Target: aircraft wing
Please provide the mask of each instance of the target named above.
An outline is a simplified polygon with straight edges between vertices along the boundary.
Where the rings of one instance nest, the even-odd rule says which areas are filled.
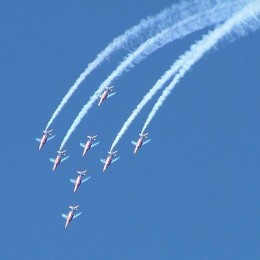
[[[92,146],[93,147],[99,144],[101,142],[97,141],[99,142],[92,143],[91,147]]]
[[[74,184],[75,184],[76,180],[72,179],[70,179],[70,182]]]
[[[135,147],[137,143],[136,141],[131,141],[131,142]]]
[[[67,156],[63,158],[62,157],[61,162],[62,162],[68,159],[70,156]]]
[[[72,217],[75,218],[76,218],[82,214],[82,212],[80,212],[76,214]]]
[[[49,158],[50,162],[55,163],[55,159],[53,158]]]
[[[116,94],[116,92],[114,92],[112,93],[107,96],[108,98]]]
[[[106,161],[106,160],[101,158],[100,160],[104,165]]]
[[[89,180],[91,177],[90,176],[82,180],[82,184],[83,183]]]
[[[48,138],[47,137],[47,141],[53,140],[52,139],[56,136],[54,135],[52,136]]]
[[[67,215],[63,213],[60,215],[65,219],[67,219]]]
[[[143,145],[144,145],[150,142],[152,140],[150,139],[145,141],[144,140]]]
[[[83,148],[85,148],[85,144],[84,143],[80,143],[80,146]]]
[[[41,142],[41,139],[40,138],[36,138],[34,139],[38,142]]]
[[[120,157],[117,157],[113,159],[111,163],[113,163],[120,159]]]

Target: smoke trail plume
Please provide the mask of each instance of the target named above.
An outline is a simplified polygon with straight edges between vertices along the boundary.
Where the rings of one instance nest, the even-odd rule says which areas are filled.
[[[73,94],[88,75],[95,69],[106,59],[113,53],[119,49],[124,48],[128,45],[132,45],[141,38],[149,38],[153,35],[166,28],[182,18],[182,16],[186,14],[186,12],[190,12],[189,9],[195,11],[200,9],[207,5],[209,1],[196,0],[189,2],[183,2],[180,4],[173,4],[171,7],[164,10],[158,14],[152,17],[148,17],[145,19],[141,20],[139,24],[129,29],[123,34],[114,39],[107,47],[98,54],[94,61],[88,64],[87,68],[82,72],[78,78],[68,91],[52,115],[46,126],[45,130],[47,130],[61,111],[62,109],[69,100]]]
[[[143,127],[142,132],[143,133],[152,120],[156,113],[175,86],[191,67],[205,54],[221,40],[225,37],[232,33],[236,34],[237,37],[242,37],[251,30],[255,30],[260,26],[260,22],[259,18],[260,14],[260,0],[255,0],[249,4],[241,11],[237,13],[223,24],[218,27],[207,35],[203,37],[201,41],[191,46],[190,51],[183,55],[191,55],[188,53],[192,52],[192,59],[187,60],[174,78],[172,82],[167,86],[152,109]]]
[[[153,52],[176,39],[179,39],[193,32],[218,23],[221,22],[229,17],[236,11],[240,8],[243,3],[247,2],[249,1],[230,1],[224,4],[218,4],[208,9],[208,7],[195,14],[189,15],[183,20],[166,29],[152,37],[147,40],[136,49],[135,51],[128,55],[100,86],[96,92],[90,97],[90,99],[83,107],[67,132],[61,144],[60,149],[62,149],[71,135],[98,98],[98,94],[103,91],[105,87],[109,86],[114,79],[120,76],[123,72],[132,67],[137,63],[144,59]]]
[[[137,106],[132,112],[130,116],[128,118],[123,125],[123,126],[118,133],[111,146],[110,151],[114,149],[114,148],[127,130],[128,128],[143,108],[149,101],[157,92],[157,91],[161,89],[166,82],[180,69],[183,63],[191,58],[192,58],[192,52],[188,52],[190,53],[186,55],[183,55],[173,64],[169,70],[165,72],[165,73],[156,83],[143,98],[139,104]]]

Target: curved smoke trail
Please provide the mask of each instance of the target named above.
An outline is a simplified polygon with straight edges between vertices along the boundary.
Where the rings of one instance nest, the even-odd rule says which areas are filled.
[[[62,149],[68,140],[71,135],[84,117],[96,101],[98,99],[98,95],[105,87],[110,85],[113,80],[118,77],[127,69],[132,67],[139,62],[158,49],[162,47],[168,43],[176,39],[179,39],[193,32],[204,28],[207,26],[213,25],[223,21],[232,15],[237,9],[241,8],[241,4],[249,1],[246,0],[231,2],[230,0],[227,4],[218,4],[209,10],[207,5],[205,11],[204,9],[194,15],[190,15],[185,19],[170,27],[166,29],[147,40],[136,49],[135,51],[128,55],[100,86],[87,103],[83,107],[67,132],[59,148]]]
[[[193,58],[186,61],[173,80],[165,89],[152,109],[143,127],[142,132],[143,133],[153,118],[160,107],[171,92],[175,86],[191,67],[222,39],[231,33],[235,33],[237,37],[242,37],[251,30],[255,30],[260,27],[260,21],[258,16],[260,16],[260,0],[255,0],[249,4],[241,11],[236,14],[228,20],[223,24],[212,31],[207,35],[199,42],[191,46],[191,50]],[[185,55],[189,55],[188,51]]]
[[[131,41],[138,40],[146,37],[148,38],[171,25],[179,19],[182,19],[182,15],[183,15],[191,9],[195,11],[200,9],[207,5],[208,1],[195,0],[189,3],[187,2],[183,2],[180,4],[173,4],[171,7],[164,10],[158,14],[152,17],[148,17],[145,19],[141,20],[139,24],[129,29],[123,34],[114,39],[104,50],[102,50],[92,62],[88,64],[87,68],[82,72],[78,78],[68,91],[52,115],[46,126],[45,130],[47,130],[61,111],[62,109],[69,100],[73,94],[88,75],[95,69],[106,59],[114,52],[122,48],[126,47],[127,44],[131,44]],[[148,30],[148,32],[145,31]]]
[[[174,63],[169,70],[165,72],[165,73],[155,84],[145,95],[141,101],[132,112],[131,114],[125,122],[120,130],[116,136],[111,146],[110,151],[114,150],[115,147],[118,143],[131,124],[144,107],[152,98],[164,85],[182,66],[182,65],[187,59],[191,58],[191,52],[190,55],[182,55],[179,59],[179,60]]]

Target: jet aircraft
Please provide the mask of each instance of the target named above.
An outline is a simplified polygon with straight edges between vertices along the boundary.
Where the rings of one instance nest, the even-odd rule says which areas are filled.
[[[75,206],[69,206],[70,210],[71,209],[67,215],[63,213],[62,212],[62,217],[66,219],[65,228],[66,228],[71,221],[75,218],[76,218],[82,214],[82,212],[80,212],[74,215],[74,212],[78,210],[79,206],[79,205]]]
[[[36,138],[36,142],[37,141],[40,143],[39,148],[39,150],[43,147],[46,142],[54,138],[55,136],[56,135],[51,136],[51,134],[53,130],[45,130],[44,129],[42,138]],[[50,136],[52,137],[49,137]]]
[[[90,178],[90,176],[84,179],[83,178],[84,175],[85,177],[87,170],[83,171],[77,171],[78,175],[79,174],[77,178],[75,179],[70,179],[70,183],[71,181],[74,185],[75,183],[74,188],[74,193],[75,193],[81,184],[82,183],[83,183],[89,180]]]
[[[99,144],[99,142],[92,142],[96,140],[97,135],[93,136],[87,136],[89,140],[85,143],[80,143],[80,145],[83,149],[84,147],[82,156],[84,156],[90,148],[95,146]]]
[[[104,172],[110,164],[118,160],[120,157],[117,157],[116,156],[117,151],[109,151],[108,154],[109,154],[106,160],[104,159],[100,159],[100,161],[104,164],[103,171]],[[113,159],[113,157],[116,157],[116,158]]]
[[[57,155],[56,159],[52,158],[50,158],[50,160],[53,164],[54,163],[53,169],[52,170],[54,171],[60,163],[68,159],[70,157],[68,156],[64,157],[67,150],[62,150],[64,151],[57,151],[58,155]],[[65,158],[62,158],[63,157]]]
[[[100,96],[100,100],[98,104],[99,107],[106,99],[107,98],[112,96],[116,94],[116,92],[109,94],[109,92],[112,92],[114,87],[115,86],[110,86],[112,87],[105,87],[105,89],[103,93],[101,93],[103,94],[98,96]]]
[[[147,139],[148,133],[142,133],[138,135],[140,136],[137,142],[133,141],[130,142],[135,146],[134,153],[135,154],[137,153],[138,149],[142,147],[142,145],[144,145],[151,141],[151,139],[149,139],[145,141],[143,140],[146,139]]]

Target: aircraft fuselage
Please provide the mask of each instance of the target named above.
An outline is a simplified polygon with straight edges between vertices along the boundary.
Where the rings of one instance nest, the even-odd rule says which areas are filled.
[[[54,163],[53,170],[54,171],[60,163],[61,161],[61,159],[62,155],[57,155],[57,156]]]
[[[41,149],[46,142],[48,137],[48,135],[46,132],[42,137],[39,147],[39,151]]]
[[[80,185],[82,181],[82,177],[80,176],[78,176],[75,183],[74,190],[74,194],[76,192]]]
[[[111,163],[113,155],[109,155],[106,160],[103,170],[103,173]]]
[[[65,229],[68,225],[72,220],[74,215],[73,210],[72,209],[68,214],[67,219],[65,225]]]
[[[101,96],[98,106],[100,106],[104,100],[106,100],[107,97],[109,93],[109,90],[105,90]]]
[[[83,157],[91,147],[92,143],[90,140],[88,140],[85,145],[83,152],[83,156],[82,154]]]
[[[142,146],[143,142],[143,137],[142,137],[138,139],[134,152],[135,155],[136,153],[141,146]]]

